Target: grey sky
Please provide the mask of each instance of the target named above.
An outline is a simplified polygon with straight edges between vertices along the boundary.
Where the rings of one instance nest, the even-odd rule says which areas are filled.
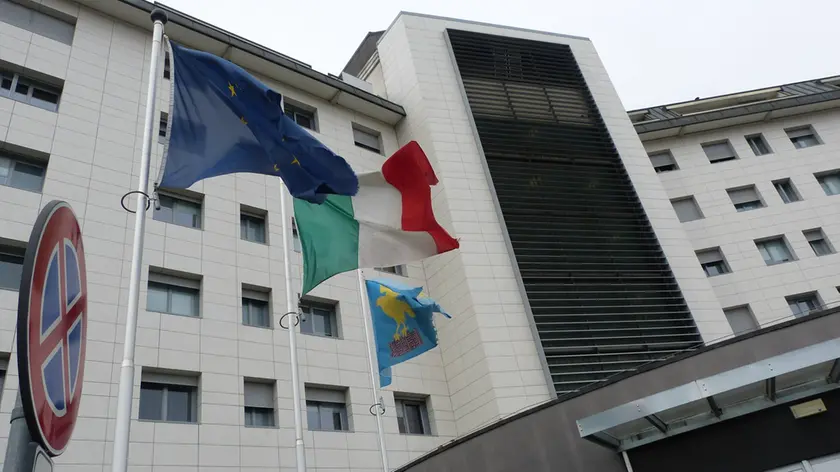
[[[312,65],[318,71],[338,74],[367,32],[385,29],[401,10],[432,14],[589,37],[594,43],[626,108],[631,109],[840,74],[837,31],[840,17],[840,2],[833,0],[509,0],[309,0],[162,0],[165,4],[205,21]]]

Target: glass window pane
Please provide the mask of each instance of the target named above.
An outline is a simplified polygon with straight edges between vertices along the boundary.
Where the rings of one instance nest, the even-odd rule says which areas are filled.
[[[179,287],[172,286],[170,289],[170,313],[174,314],[190,316],[198,316],[198,294],[195,290]]]
[[[19,161],[14,163],[14,167],[10,177],[10,186],[17,188],[37,192],[41,191],[43,181],[44,169],[43,167],[27,164]]]
[[[168,306],[168,291],[166,285],[153,282],[149,282],[147,294],[147,305],[146,307],[147,311],[160,312],[167,312]]]
[[[173,220],[173,213],[174,201],[169,197],[164,195],[160,195],[159,198],[160,209],[156,209],[153,214],[153,218],[159,221],[171,223]]]
[[[0,184],[7,184],[7,178],[11,173],[11,169],[13,165],[13,161],[7,158],[0,157]]]
[[[22,273],[23,257],[17,255],[0,253],[0,289],[19,290],[21,277]]]
[[[33,87],[32,97],[30,100],[30,104],[52,111],[57,110],[57,106],[59,99],[59,95],[50,91],[37,87]]]
[[[319,406],[317,402],[307,401],[306,404],[306,411],[307,417],[308,429],[313,430],[320,430],[321,428],[320,415],[319,410]]]
[[[193,396],[191,387],[171,386],[167,386],[166,405],[166,420],[177,422],[194,422],[192,400]]]
[[[200,208],[196,205],[190,202],[176,201],[174,206],[173,217],[173,223],[184,226],[198,228],[200,227]]]
[[[18,100],[27,101],[30,87],[28,83],[23,79],[19,78],[14,91],[12,94],[13,98]]]
[[[405,421],[408,427],[408,432],[411,434],[424,434],[421,412],[420,411],[421,406],[417,404],[407,403],[405,406]]]
[[[3,91],[8,91],[11,89],[12,81],[12,77],[10,76],[9,76],[4,75],[0,76],[0,89],[5,90]]]
[[[309,129],[313,129],[312,122],[309,116],[308,116],[304,114],[297,114],[296,116],[296,120],[297,124],[305,128]]]
[[[406,428],[404,413],[405,405],[401,400],[396,400],[396,412],[399,432],[402,434],[406,434],[407,429]]]
[[[140,401],[139,410],[139,419],[160,421],[163,420],[163,386],[158,384],[145,383],[141,383]]]
[[[274,427],[274,411],[268,408],[252,407],[245,407],[245,414],[246,426],[265,427]]]

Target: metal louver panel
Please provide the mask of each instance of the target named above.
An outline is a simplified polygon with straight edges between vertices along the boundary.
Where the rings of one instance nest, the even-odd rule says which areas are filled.
[[[577,390],[587,385],[691,347],[701,342],[694,322],[568,45],[530,41],[449,29],[448,34],[504,218],[555,388],[559,395]]]

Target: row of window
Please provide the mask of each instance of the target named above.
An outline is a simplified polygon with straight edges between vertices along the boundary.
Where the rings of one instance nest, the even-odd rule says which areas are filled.
[[[61,92],[61,87],[50,85],[38,80],[8,70],[0,69],[0,97],[6,97],[20,102],[29,104],[53,112],[57,111]]]
[[[739,158],[729,140],[702,143],[701,146],[711,164],[734,160]],[[784,130],[795,148],[800,149],[823,144],[812,126],[808,125]],[[649,153],[649,157],[656,172],[660,173],[678,170],[679,166],[670,150],[662,150]],[[761,133],[744,136],[745,140],[754,154],[760,156],[773,153],[772,149]]]
[[[767,206],[755,185],[750,185],[742,187],[727,189],[727,193],[733,205],[738,212],[753,210]],[[678,217],[681,222],[686,222],[705,218],[694,196],[688,196],[670,200]],[[830,196],[840,194],[840,170],[833,170],[813,175],[826,195]],[[790,179],[782,179],[771,182],[785,204],[801,201],[802,197]]]
[[[199,375],[180,375],[144,370],[142,373],[138,416],[140,420],[185,423],[198,423],[199,397]],[[305,390],[306,412],[308,429],[314,431],[351,431],[347,405],[347,389],[340,387],[316,387],[306,385]],[[245,426],[277,428],[275,381],[264,379],[244,379],[244,410]],[[407,434],[431,435],[432,431],[428,410],[428,397],[423,395],[394,393],[399,433]]]
[[[741,334],[760,328],[749,304],[723,309],[724,313],[735,335]],[[809,313],[826,308],[815,291],[784,297],[793,316],[797,318],[808,315]],[[840,292],[840,286],[836,289]]]
[[[759,252],[767,265],[773,265],[796,260],[795,255],[786,240],[785,236],[775,236],[754,241]],[[701,250],[696,252],[698,259],[706,275],[710,277],[728,273],[731,273],[731,269],[719,247]],[[820,228],[802,231],[815,255],[819,257],[835,253],[833,246]]]

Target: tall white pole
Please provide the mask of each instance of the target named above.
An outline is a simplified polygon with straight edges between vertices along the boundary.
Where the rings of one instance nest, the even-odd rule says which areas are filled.
[[[368,302],[367,290],[365,284],[365,280],[361,270],[357,270],[360,298],[367,351],[370,378],[372,391],[373,407],[380,403],[381,399],[378,384],[378,378],[375,359],[372,348],[373,344],[371,337],[370,319],[371,315]],[[385,472],[389,472],[389,468],[381,412],[384,408],[384,404],[376,408],[376,421],[382,465]]]
[[[112,472],[126,472],[128,466],[130,427],[135,367],[134,362],[141,274],[145,227],[149,174],[155,113],[157,79],[164,25],[168,19],[166,13],[156,8],[151,14],[151,18],[154,23],[152,49],[145,114],[143,143],[142,147],[140,175],[137,193],[132,259],[129,287],[129,294],[124,345],[124,353],[119,384],[112,466]]]
[[[289,240],[289,221],[286,208],[286,186],[281,184],[281,212],[283,239],[285,288],[287,304],[287,320],[289,335],[291,378],[294,408],[295,444],[297,472],[306,472],[306,460],[304,443],[300,387],[296,342],[296,333],[299,317],[296,297],[292,290],[291,262],[292,256]]]

